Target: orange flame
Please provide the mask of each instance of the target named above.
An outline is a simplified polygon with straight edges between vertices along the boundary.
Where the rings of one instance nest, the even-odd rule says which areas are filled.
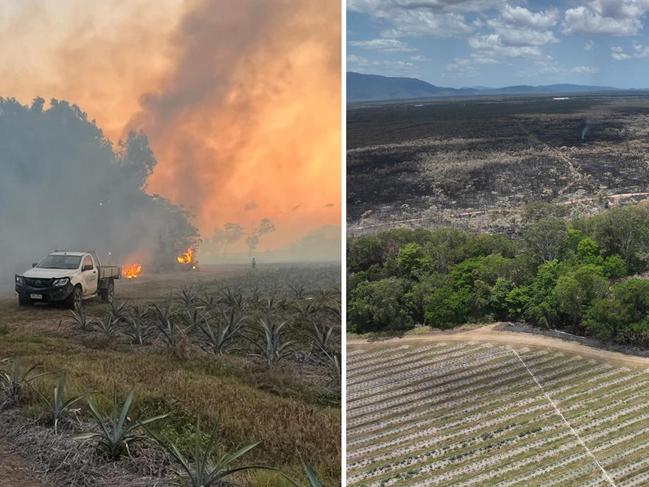
[[[193,249],[189,248],[184,252],[177,257],[177,262],[181,264],[192,264],[194,261],[194,256]]]
[[[136,278],[141,274],[142,270],[142,266],[138,264],[128,264],[123,267],[122,271],[124,276],[128,279],[132,279]]]

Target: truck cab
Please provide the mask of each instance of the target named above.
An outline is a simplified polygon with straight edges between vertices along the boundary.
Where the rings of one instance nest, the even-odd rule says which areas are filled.
[[[20,275],[15,275],[15,288],[18,295],[19,305],[24,306],[30,305],[36,302],[62,303],[71,308],[79,308],[84,300],[90,299],[99,296],[104,302],[112,302],[114,291],[114,280],[121,278],[121,268],[114,266],[102,266],[95,252],[73,251],[54,251],[38,263],[33,264],[32,268]]]

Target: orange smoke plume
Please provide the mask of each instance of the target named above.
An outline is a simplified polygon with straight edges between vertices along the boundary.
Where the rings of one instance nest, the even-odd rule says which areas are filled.
[[[62,98],[78,104],[115,143],[131,129],[142,129],[149,138],[158,162],[146,188],[188,208],[204,238],[230,221],[248,230],[267,217],[276,225],[276,231],[264,237],[263,246],[274,249],[300,239],[322,225],[340,224],[340,87],[340,2],[313,0],[109,0],[102,2],[71,0],[64,2],[16,2],[7,9],[0,35],[13,41],[4,48],[0,66],[0,94],[28,101],[37,96]],[[244,247],[243,239],[234,246]]]
[[[142,96],[142,111],[131,121],[131,127],[143,129],[150,138],[159,162],[148,182],[148,191],[162,194],[190,208],[204,237],[227,222],[236,222],[249,229],[264,217],[276,223],[277,231],[266,237],[266,245],[283,245],[322,225],[340,223],[340,10],[338,2],[278,0],[271,1],[203,0],[185,16],[175,35],[178,54],[173,69],[164,79],[159,90]]]

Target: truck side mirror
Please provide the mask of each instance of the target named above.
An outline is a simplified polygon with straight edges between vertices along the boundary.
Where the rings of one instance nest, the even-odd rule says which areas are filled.
[[[93,266],[91,264],[87,264],[82,267],[82,272],[89,271],[93,269]]]
[[[32,264],[32,268],[36,267],[38,264],[37,262],[33,262]]]

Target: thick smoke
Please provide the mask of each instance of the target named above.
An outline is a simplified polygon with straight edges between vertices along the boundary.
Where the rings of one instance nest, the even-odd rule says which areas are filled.
[[[285,249],[326,225],[340,225],[340,3],[335,1],[301,0],[107,0],[103,2],[68,0],[61,2],[8,2],[0,7],[0,35],[13,41],[4,46],[0,64],[0,96],[15,96],[25,104],[37,96],[70,100],[82,107],[114,143],[132,130],[145,132],[158,161],[147,181],[146,192],[160,195],[189,209],[204,238],[208,239],[231,221],[244,228],[244,234],[225,244],[225,254],[247,253],[246,236],[263,217],[271,218],[278,230],[263,237],[258,252]]]
[[[64,101],[53,100],[47,109],[42,99],[36,99],[30,108],[10,99],[0,99],[0,247],[0,280],[10,284],[9,273],[24,271],[32,261],[38,260],[54,249],[94,249],[106,263],[122,264],[131,257],[151,269],[161,269],[174,262],[177,252],[196,241],[196,232],[181,209],[162,198],[145,194],[142,189],[156,161],[144,134],[132,133],[116,150],[79,108]]]
[[[277,232],[268,238],[276,245],[286,245],[308,232],[327,224],[339,223],[340,149],[340,76],[339,3],[314,0],[201,0],[186,14],[172,39],[176,52],[175,68],[161,81],[159,89],[141,97],[142,111],[132,119],[130,127],[144,130],[150,138],[160,162],[148,182],[148,189],[165,195],[189,208],[203,234],[209,235],[228,221],[234,221],[248,229],[265,216],[276,222]]]

